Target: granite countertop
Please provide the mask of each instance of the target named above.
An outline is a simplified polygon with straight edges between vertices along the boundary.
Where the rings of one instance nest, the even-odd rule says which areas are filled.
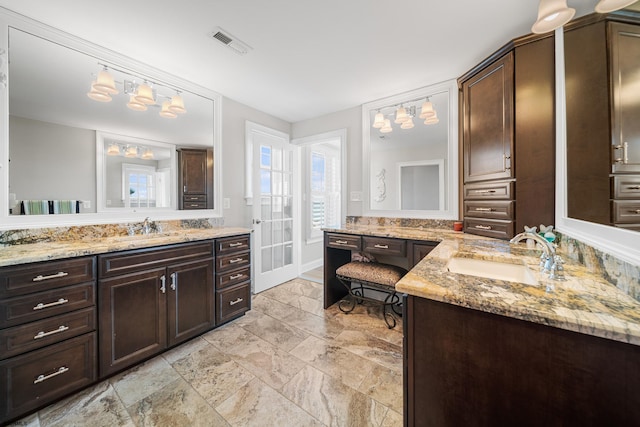
[[[514,318],[636,345],[640,345],[640,303],[599,276],[592,273],[584,266],[564,257],[565,281],[559,281],[550,279],[539,271],[539,250],[527,249],[525,244],[513,245],[505,241],[439,229],[414,229],[398,227],[350,226],[325,231],[409,239],[438,241],[439,245],[395,285],[398,291],[411,295]],[[534,274],[539,284],[532,285],[448,272],[447,264],[453,256],[527,265]]]
[[[133,249],[204,240],[249,233],[250,229],[235,227],[215,227],[211,228],[199,228],[175,230],[162,233],[152,233],[145,235],[102,237],[88,237],[66,241],[43,242],[5,246],[0,249],[0,267],[35,262],[90,255]]]

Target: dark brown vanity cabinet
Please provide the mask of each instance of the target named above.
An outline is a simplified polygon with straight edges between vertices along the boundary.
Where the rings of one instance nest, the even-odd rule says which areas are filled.
[[[582,220],[632,229],[640,231],[640,131],[640,105],[637,101],[640,82],[640,23],[610,22],[617,17],[610,15],[579,19],[565,30],[565,68],[567,83],[567,171],[568,217]]]
[[[240,316],[251,308],[251,276],[250,235],[243,235],[225,238],[216,239],[216,306],[216,324],[220,325]]]
[[[553,224],[555,215],[555,123],[554,102],[555,78],[554,38],[550,36],[528,36],[513,41],[459,79],[461,94],[460,116],[462,123],[463,175],[463,212],[465,232],[506,239],[523,230],[525,225]]]
[[[213,209],[213,151],[209,149],[180,149],[178,152],[179,168],[179,207],[184,210],[195,209]]]
[[[97,378],[96,311],[96,270],[94,257],[83,257],[72,259],[29,264],[0,268],[0,424],[24,414],[94,382]]]
[[[99,336],[100,350],[100,376],[104,377],[121,370],[212,328],[215,323],[213,241],[122,252],[99,256],[99,298],[100,320]]]

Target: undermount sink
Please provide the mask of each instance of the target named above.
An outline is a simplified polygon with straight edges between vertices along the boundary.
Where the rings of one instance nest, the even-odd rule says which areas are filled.
[[[451,272],[461,274],[520,283],[537,286],[538,282],[532,272],[526,265],[480,259],[457,257],[452,257],[447,265],[447,269]]]

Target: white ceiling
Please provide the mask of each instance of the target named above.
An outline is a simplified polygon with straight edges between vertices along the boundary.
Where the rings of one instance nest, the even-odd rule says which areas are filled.
[[[191,0],[182,2],[173,0],[114,0],[100,2],[69,0],[0,0],[0,5],[218,92],[225,96],[292,123],[352,107],[381,98],[458,77],[512,38],[528,33],[537,15],[538,0],[409,0],[402,2],[375,0],[330,0],[320,1],[286,0]],[[219,25],[253,49],[242,57],[206,35]],[[577,16],[593,11],[597,0],[569,0],[569,6],[577,9]]]

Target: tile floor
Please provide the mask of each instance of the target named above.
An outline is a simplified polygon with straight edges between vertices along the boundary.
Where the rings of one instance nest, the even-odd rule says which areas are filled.
[[[129,370],[19,421],[16,425],[33,426],[272,426],[402,426],[402,343],[401,322],[391,331],[383,322],[379,308],[360,306],[346,316],[335,305],[325,311],[322,307],[322,285],[308,280],[295,279],[253,297],[253,310],[238,319]]]

